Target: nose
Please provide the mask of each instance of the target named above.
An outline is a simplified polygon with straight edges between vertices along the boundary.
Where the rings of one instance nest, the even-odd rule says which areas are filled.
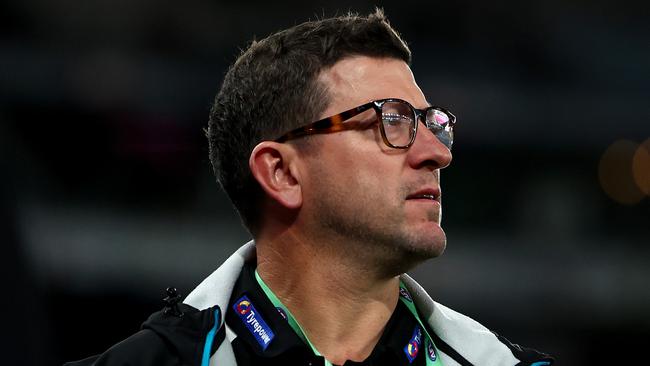
[[[417,132],[416,137],[414,142],[409,149],[407,158],[410,165],[415,169],[419,169],[423,167],[427,167],[435,169],[442,169],[448,166],[453,158],[451,152],[420,120]]]

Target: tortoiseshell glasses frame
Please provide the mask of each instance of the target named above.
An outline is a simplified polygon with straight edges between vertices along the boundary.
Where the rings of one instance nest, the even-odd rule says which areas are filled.
[[[432,106],[425,109],[417,109],[407,102],[396,98],[376,100],[311,123],[288,132],[275,140],[277,142],[284,142],[291,139],[307,135],[334,132],[360,128],[357,124],[343,122],[372,108],[376,112],[379,123],[381,135],[384,143],[391,148],[406,149],[412,145],[417,133],[418,123],[421,119],[426,127],[450,150],[453,144],[454,128],[457,119],[450,111],[442,107]]]

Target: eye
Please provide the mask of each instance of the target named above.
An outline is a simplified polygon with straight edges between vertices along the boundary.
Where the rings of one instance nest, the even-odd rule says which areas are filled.
[[[392,113],[382,113],[382,119],[385,127],[400,127],[405,124],[411,126],[412,119],[408,116]]]

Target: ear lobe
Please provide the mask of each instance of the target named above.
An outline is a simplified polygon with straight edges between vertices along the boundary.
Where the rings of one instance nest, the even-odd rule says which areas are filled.
[[[302,192],[299,180],[297,178],[297,171],[293,160],[297,157],[296,151],[292,146],[271,141],[263,141],[254,148],[249,159],[249,165],[251,172],[262,188],[271,198],[281,205],[287,208],[292,209],[300,208],[302,204]]]

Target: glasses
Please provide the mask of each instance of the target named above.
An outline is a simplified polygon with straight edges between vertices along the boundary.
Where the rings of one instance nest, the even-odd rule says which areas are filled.
[[[278,142],[284,142],[290,139],[313,134],[334,132],[353,129],[360,129],[359,124],[349,123],[343,123],[347,120],[371,108],[375,110],[379,123],[382,139],[387,146],[398,149],[408,149],[415,140],[419,120],[423,121],[425,126],[435,135],[442,144],[451,149],[453,143],[454,129],[456,118],[451,112],[444,108],[435,106],[431,106],[425,109],[417,109],[404,100],[393,98],[376,100],[295,129],[274,140]]]

